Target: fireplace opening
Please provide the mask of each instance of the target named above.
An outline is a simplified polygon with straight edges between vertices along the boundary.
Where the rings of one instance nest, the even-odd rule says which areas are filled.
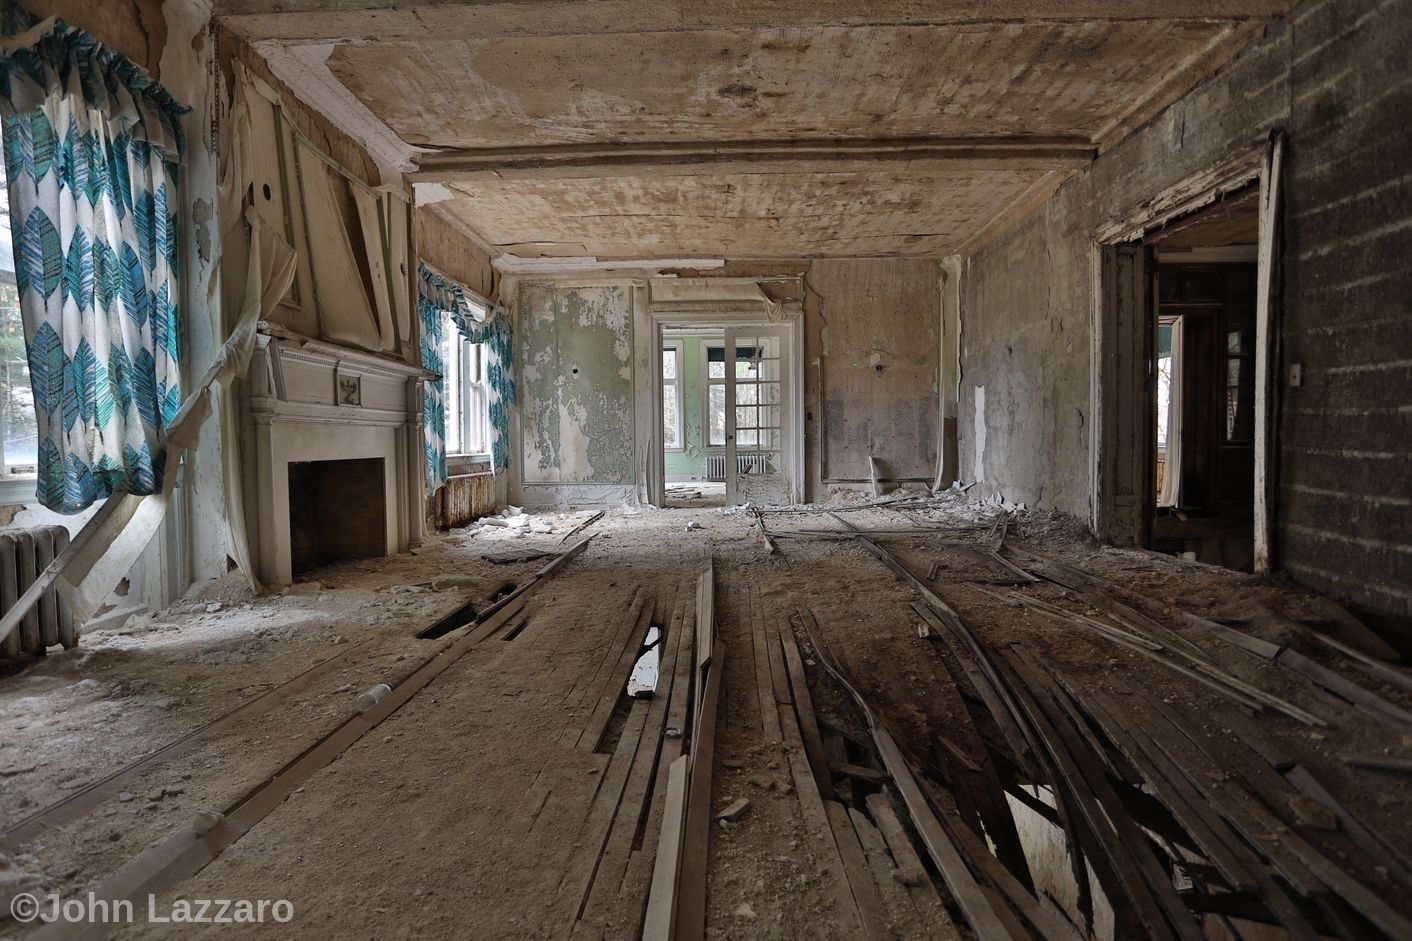
[[[340,560],[382,556],[386,554],[386,513],[383,458],[292,462],[288,466],[292,573],[297,574]]]

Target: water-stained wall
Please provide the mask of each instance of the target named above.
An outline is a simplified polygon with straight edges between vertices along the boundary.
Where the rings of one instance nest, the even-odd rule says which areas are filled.
[[[519,404],[524,486],[531,490],[534,484],[634,485],[632,337],[631,292],[626,284],[570,285],[531,281],[520,286],[517,308],[516,341],[519,370]]]

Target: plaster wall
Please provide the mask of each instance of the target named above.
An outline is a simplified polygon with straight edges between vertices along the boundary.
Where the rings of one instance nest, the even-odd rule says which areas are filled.
[[[867,487],[869,442],[883,462],[883,477],[931,481],[935,476],[939,425],[939,379],[942,279],[941,262],[911,259],[865,259],[840,261],[731,261],[718,268],[663,271],[663,276],[757,278],[775,301],[801,300],[804,316],[804,377],[805,499],[823,499],[829,487]],[[634,310],[631,282],[597,283],[522,281],[516,295],[516,362],[519,369],[519,453],[523,456],[510,497],[530,504],[637,500],[638,472],[646,463],[633,441],[635,367],[631,359],[636,329],[643,329],[645,313]],[[838,477],[824,478],[824,455],[845,463]],[[688,370],[699,369],[699,354],[685,357]]]
[[[1255,144],[1279,126],[1287,135],[1277,286],[1280,298],[1274,563],[1305,583],[1385,613],[1412,616],[1412,507],[1404,483],[1412,472],[1412,311],[1405,299],[1412,294],[1412,177],[1407,173],[1412,141],[1388,129],[1404,126],[1412,107],[1412,4],[1405,0],[1305,0],[1220,74],[1208,79],[1061,188],[1054,197],[966,262],[963,277],[960,463],[962,478],[979,482],[972,495],[993,495],[1088,516],[1090,321],[1093,305],[1093,228],[1130,215],[1147,199]],[[1302,383],[1289,385],[1289,368],[1301,366]]]
[[[618,488],[633,488],[635,480],[633,413],[633,332],[630,285],[624,283],[579,285],[547,282],[524,282],[519,288],[515,324],[522,497],[527,503],[597,502],[592,495],[616,493]]]

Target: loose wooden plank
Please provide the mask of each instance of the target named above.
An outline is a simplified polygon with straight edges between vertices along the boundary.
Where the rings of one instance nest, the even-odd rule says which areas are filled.
[[[1307,634],[1321,643],[1339,652],[1351,660],[1355,666],[1379,680],[1393,684],[1405,690],[1412,691],[1412,677],[1406,671],[1372,657],[1353,647],[1312,628]]]
[[[920,914],[907,888],[898,877],[898,870],[878,829],[867,817],[855,808],[848,808],[847,813],[877,887],[878,894],[883,903],[884,913],[891,913],[894,925],[903,926]],[[915,874],[907,874],[906,879],[915,878]]]
[[[1355,767],[1399,773],[1412,774],[1412,758],[1392,756],[1340,753],[1339,758],[1346,763]]]
[[[983,941],[1008,941],[1010,935],[953,844],[932,813],[903,756],[888,732],[876,722],[867,704],[832,662],[821,643],[812,612],[804,609],[801,616],[820,661],[825,667],[852,696],[867,720],[876,742],[880,759],[889,772],[942,878],[976,935]]]
[[[593,921],[603,918],[611,905],[616,903],[628,863],[633,841],[640,824],[651,781],[660,753],[666,716],[675,683],[676,661],[684,654],[690,656],[690,648],[682,646],[685,599],[678,597],[669,622],[657,693],[650,702],[642,743],[638,748],[619,809],[590,887],[583,918]]]
[[[1133,722],[1131,706],[1127,710],[1127,720],[1120,718],[1124,711],[1098,690],[1090,690],[1083,704],[1099,723],[1108,737],[1129,757],[1148,783],[1232,887],[1239,890],[1253,890],[1257,884],[1255,871],[1261,864],[1223,832],[1226,828],[1220,818],[1212,819],[1205,796],[1197,792],[1163,752],[1145,741],[1144,726],[1153,720],[1144,713],[1142,719]]]
[[[1092,754],[1075,735],[1052,698],[1054,694],[1024,650],[1012,646],[1009,663],[1024,682],[1016,690],[1021,705],[1063,777],[1057,783],[1066,790],[1094,833],[1103,835],[1103,845],[1113,862],[1126,899],[1133,904],[1147,931],[1155,938],[1176,937],[1189,941],[1202,941],[1201,928],[1176,894],[1168,876],[1133,819],[1122,808],[1122,804]]]
[[[201,737],[223,732],[241,722],[257,718],[308,687],[321,676],[340,664],[343,657],[371,642],[373,638],[364,638],[278,685],[250,699],[223,715],[162,746],[56,802],[29,815],[0,834],[0,845],[15,847],[47,828],[58,827],[90,811],[120,789],[124,782],[159,758],[174,758],[190,750]]]
[[[1304,795],[1332,811],[1344,833],[1378,866],[1386,870],[1391,878],[1401,883],[1405,890],[1412,890],[1412,864],[1400,849],[1386,842],[1332,795],[1304,766],[1296,764],[1282,772],[1283,776]]]
[[[780,625],[779,632],[795,709],[803,745],[817,786],[822,796],[831,799],[835,796],[832,782],[827,772],[828,764],[813,707],[803,663],[792,628],[787,623]]]
[[[1359,685],[1330,670],[1291,648],[1275,644],[1184,611],[1182,617],[1187,623],[1201,627],[1228,643],[1303,676],[1381,721],[1395,730],[1403,732],[1412,732],[1412,714]]]
[[[645,941],[669,941],[673,936],[679,886],[678,880],[681,842],[684,830],[688,755],[681,755],[669,765],[662,826],[658,839],[656,856],[641,938]]]
[[[864,938],[886,939],[891,937],[883,910],[877,883],[859,840],[848,811],[836,801],[824,801],[824,808],[837,845],[848,885],[862,922]]]
[[[711,821],[711,793],[717,710],[724,655],[724,643],[716,638],[700,701],[702,705],[693,737],[681,866],[682,890],[679,897],[674,938],[680,941],[699,941],[705,934],[706,879]]]
[[[1080,934],[1069,922],[1053,911],[1042,905],[1032,892],[1024,885],[993,855],[980,837],[957,821],[948,828],[953,837],[977,868],[984,873],[989,881],[1042,938],[1048,941],[1082,941]],[[935,797],[936,789],[927,783],[926,787]]]
[[[661,747],[653,780],[659,783],[653,786],[665,789],[671,763],[684,754],[683,743],[692,714],[691,689],[696,634],[695,617],[695,597],[688,599],[683,614],[681,642],[683,646],[673,669],[672,685]],[[645,828],[644,848],[633,852],[619,890],[620,899],[626,904],[635,906],[638,913],[642,912],[647,897],[642,888],[650,883],[655,858],[651,850],[650,835],[660,833],[664,825],[665,801],[654,799],[650,806]]]
[[[850,877],[834,834],[826,806],[834,802],[825,800],[816,782],[815,773],[804,746],[797,713],[791,705],[776,710],[776,722],[786,761],[793,782],[810,847],[820,865],[834,881],[834,893],[840,907],[841,920],[850,926],[866,927],[849,884]],[[779,644],[778,633],[767,631],[765,623],[761,621],[762,645]],[[774,706],[774,697],[761,690],[762,704],[767,701]]]
[[[606,770],[598,775],[598,787],[574,843],[575,851],[559,883],[560,904],[566,907],[568,930],[583,915],[590,889],[612,829],[638,750],[643,744],[643,735],[652,701],[635,700]]]
[[[572,529],[561,539],[561,543],[566,542],[583,531],[603,517],[606,511],[599,510],[578,524]]]
[[[623,639],[618,658],[600,678],[601,687],[593,710],[577,743],[578,748],[589,751],[597,751],[617,704],[625,695],[625,684],[650,627],[655,607],[655,598],[647,597],[640,609],[637,620]]]
[[[897,869],[904,875],[904,885],[915,906],[921,912],[933,912],[944,915],[945,911],[935,886],[885,794],[875,793],[866,797],[865,802],[873,821],[885,842]]]

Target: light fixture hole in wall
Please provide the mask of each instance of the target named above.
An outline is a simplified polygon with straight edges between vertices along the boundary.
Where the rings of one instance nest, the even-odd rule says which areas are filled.
[[[571,371],[573,375],[578,375],[579,371],[578,367],[574,367]]]
[[[272,192],[268,183],[262,185],[262,192],[266,201],[272,201]]]

